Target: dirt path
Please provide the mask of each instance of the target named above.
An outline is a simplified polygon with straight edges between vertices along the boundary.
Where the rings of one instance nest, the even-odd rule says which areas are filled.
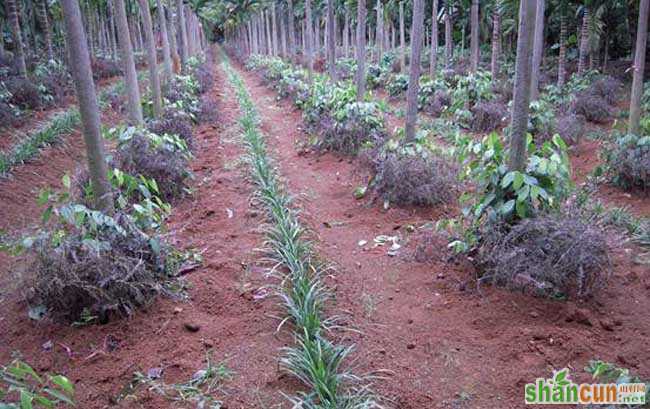
[[[237,162],[243,150],[235,139],[240,131],[236,123],[239,113],[235,97],[221,71],[217,70],[216,84],[212,96],[217,100],[219,116],[217,123],[202,125],[195,130],[198,145],[193,165],[195,176],[195,194],[176,206],[168,223],[170,240],[180,248],[194,248],[202,254],[205,264],[187,275],[189,300],[185,302],[159,298],[148,310],[136,313],[131,319],[85,328],[79,328],[29,320],[19,294],[0,291],[0,363],[8,362],[13,352],[18,351],[40,371],[63,372],[76,383],[78,406],[85,409],[115,407],[157,409],[161,408],[194,407],[168,401],[141,385],[130,398],[115,402],[131,381],[136,370],[145,373],[151,368],[163,367],[163,380],[168,383],[188,381],[196,371],[204,367],[207,350],[211,350],[213,363],[223,361],[233,375],[215,395],[230,409],[271,408],[286,400],[277,391],[290,391],[293,386],[277,369],[278,349],[292,341],[275,334],[277,322],[273,317],[281,313],[273,299],[258,297],[260,289],[266,282],[255,263],[260,257],[253,249],[260,247],[263,237],[257,230],[262,221],[255,210],[248,210],[251,191]],[[21,265],[0,259],[0,270],[6,272]],[[191,333],[185,327],[187,323],[199,328]],[[52,351],[42,348],[49,341],[53,343]]]
[[[470,267],[450,263],[445,240],[434,237],[428,247],[430,260],[420,264],[411,257],[416,242],[406,226],[420,226],[449,213],[453,209],[413,210],[392,209],[385,212],[354,199],[351,191],[362,182],[353,161],[331,155],[318,156],[296,152],[295,143],[305,138],[301,131],[301,114],[285,101],[277,102],[275,93],[262,85],[256,76],[238,67],[250,90],[263,120],[262,125],[291,192],[300,194],[303,217],[318,239],[318,250],[326,259],[336,263],[336,303],[333,313],[345,313],[349,325],[362,331],[348,334],[349,341],[356,343],[359,371],[383,369],[392,371],[392,376],[377,383],[376,389],[397,408],[521,408],[523,398],[523,385],[539,376],[551,376],[550,368],[572,367],[579,374],[587,361],[598,357],[631,367],[648,377],[650,368],[640,366],[650,359],[650,353],[641,339],[650,335],[650,324],[633,318],[646,314],[650,304],[645,294],[650,286],[649,275],[622,253],[616,255],[616,278],[602,298],[587,305],[536,299],[486,287],[480,295],[464,285],[472,276]],[[371,249],[374,237],[382,234],[402,236],[404,246],[397,257],[389,257],[386,246]],[[575,322],[575,309],[584,307],[590,324]],[[369,243],[360,248],[360,239]],[[612,329],[612,321],[621,326]]]

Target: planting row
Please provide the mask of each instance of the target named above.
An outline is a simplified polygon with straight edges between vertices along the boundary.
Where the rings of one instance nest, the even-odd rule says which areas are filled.
[[[324,76],[316,75],[310,87],[307,72],[276,58],[252,56],[246,66],[259,73],[263,80],[302,109],[309,134],[316,137],[309,142],[317,149],[325,149],[359,155],[362,166],[370,166],[372,177],[367,189],[376,194],[388,205],[432,205],[460,201],[462,212],[456,219],[438,221],[438,227],[450,233],[450,246],[460,252],[471,254],[479,272],[479,282],[488,282],[538,295],[564,298],[589,296],[602,287],[611,271],[610,252],[606,229],[613,224],[612,213],[600,205],[590,205],[590,195],[574,189],[571,180],[566,144],[558,134],[537,144],[531,135],[528,139],[528,162],[524,171],[508,171],[505,145],[501,135],[493,133],[477,141],[470,135],[455,131],[448,140],[452,146],[444,149],[435,144],[434,136],[422,130],[415,142],[405,143],[400,132],[390,138],[385,132],[380,104],[368,98],[359,104],[353,85],[345,81],[334,84]],[[476,187],[461,195],[463,181]],[[647,234],[647,226],[642,221],[639,225],[640,235]],[[362,107],[366,108],[363,120],[355,115]],[[365,186],[354,193],[362,197]],[[540,247],[540,240],[547,244]]]
[[[366,408],[379,407],[375,397],[368,387],[368,379],[355,375],[347,369],[349,356],[355,347],[340,345],[328,338],[329,332],[338,327],[336,317],[327,317],[324,310],[331,295],[324,281],[328,269],[317,261],[314,252],[305,236],[305,232],[292,205],[292,198],[284,189],[275,171],[261,132],[259,115],[243,81],[225,59],[223,65],[235,89],[242,112],[240,121],[247,150],[247,158],[252,178],[257,187],[256,201],[265,209],[270,225],[267,231],[266,250],[272,266],[271,273],[277,280],[276,292],[287,311],[287,316],[282,320],[280,327],[288,322],[293,325],[296,346],[284,348],[280,363],[281,367],[302,382],[310,390],[289,398],[295,407],[312,408],[322,407],[333,408]]]

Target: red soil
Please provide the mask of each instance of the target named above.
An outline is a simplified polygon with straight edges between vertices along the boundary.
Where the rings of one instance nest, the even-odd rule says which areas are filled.
[[[473,291],[473,272],[466,261],[450,259],[445,240],[432,234],[427,263],[417,263],[411,255],[422,233],[409,233],[409,224],[417,227],[455,212],[455,207],[426,210],[408,209],[383,210],[351,197],[354,187],[364,182],[356,164],[329,154],[320,156],[296,151],[295,143],[306,139],[300,129],[301,115],[286,102],[275,103],[275,93],[261,85],[256,77],[240,70],[261,113],[263,130],[291,193],[297,194],[303,223],[311,229],[319,253],[337,268],[328,280],[336,295],[328,313],[340,315],[348,326],[360,331],[339,333],[342,342],[357,344],[354,354],[357,374],[382,369],[389,371],[374,387],[395,408],[523,408],[523,384],[551,373],[551,368],[571,367],[578,373],[589,359],[598,358],[616,362],[650,379],[648,347],[650,298],[648,271],[630,261],[630,254],[618,249],[615,255],[616,273],[600,298],[584,304],[536,299],[488,287]],[[8,361],[16,350],[39,370],[66,373],[76,384],[79,408],[168,408],[180,406],[140,386],[128,399],[114,403],[132,379],[134,372],[162,366],[165,383],[187,381],[203,365],[207,349],[211,349],[214,362],[224,360],[234,374],[216,394],[228,409],[281,407],[281,391],[289,393],[302,387],[278,370],[278,348],[294,343],[287,329],[275,334],[280,309],[276,299],[255,297],[268,282],[261,274],[264,270],[255,264],[261,256],[252,249],[262,246],[261,213],[249,207],[251,188],[237,162],[242,153],[236,119],[240,115],[233,90],[219,69],[213,97],[218,100],[219,124],[198,127],[194,194],[175,207],[169,225],[169,239],[180,247],[197,249],[204,257],[204,265],[187,274],[189,302],[161,299],[129,319],[81,329],[28,319],[16,284],[0,288],[0,364]],[[36,183],[55,183],[82,158],[53,149],[40,168],[30,168],[42,177],[30,179],[28,169],[15,176],[15,184],[0,184],[2,225],[33,223],[39,214],[30,197]],[[400,235],[403,246],[396,257],[387,256],[387,247],[370,248],[378,234]],[[15,270],[24,269],[24,260],[0,259],[0,277],[17,280]],[[197,333],[183,329],[186,323],[200,326]],[[49,340],[55,345],[50,352],[41,347]],[[358,243],[361,239],[370,242],[361,248]],[[109,351],[107,340],[118,347]]]
[[[550,376],[552,368],[571,367],[579,374],[589,359],[605,359],[631,368],[647,378],[650,374],[650,368],[641,366],[650,359],[645,339],[650,333],[647,312],[650,308],[648,270],[632,263],[624,250],[617,250],[615,256],[615,274],[608,287],[598,299],[584,304],[537,299],[492,288],[484,288],[481,292],[469,291],[473,274],[467,263],[450,261],[444,240],[433,236],[432,261],[417,264],[408,254],[413,252],[417,240],[404,229],[408,225],[420,226],[449,211],[444,209],[425,211],[392,209],[385,212],[355,200],[352,195],[353,188],[362,183],[353,163],[331,155],[301,155],[294,150],[295,143],[306,138],[295,125],[301,123],[300,114],[285,101],[276,105],[274,92],[264,87],[254,75],[242,71],[263,118],[263,127],[291,192],[301,193],[303,217],[318,239],[318,249],[325,259],[336,263],[336,272],[331,284],[336,288],[336,301],[331,313],[345,315],[348,325],[362,332],[345,334],[345,340],[357,344],[356,357],[360,372],[384,369],[392,372],[388,379],[377,381],[376,389],[398,408],[517,408],[523,406],[523,384],[541,376]],[[360,240],[371,242],[379,234],[400,235],[406,243],[401,256],[389,257],[385,248],[365,250],[357,245]]]
[[[169,223],[169,240],[181,248],[194,248],[203,255],[204,264],[186,276],[189,287],[189,302],[159,299],[148,310],[139,312],[129,319],[80,329],[48,322],[30,322],[17,284],[2,287],[0,296],[0,363],[9,362],[12,352],[18,351],[40,371],[65,373],[76,385],[78,408],[113,408],[118,397],[132,380],[134,372],[162,367],[164,382],[187,382],[196,371],[204,367],[207,350],[212,350],[212,362],[224,361],[233,374],[233,379],[225,383],[217,395],[230,408],[260,407],[261,403],[272,405],[284,400],[277,390],[290,391],[296,386],[277,369],[278,348],[292,343],[288,333],[275,334],[277,322],[272,317],[282,314],[272,299],[254,297],[266,282],[261,273],[265,270],[255,265],[260,256],[252,250],[260,246],[264,237],[258,231],[262,216],[249,208],[250,188],[236,164],[241,152],[240,145],[233,140],[239,130],[235,122],[239,115],[238,106],[232,91],[219,73],[215,88],[222,91],[211,96],[218,100],[220,126],[205,124],[196,129],[199,144],[193,165],[196,192],[176,207]],[[32,203],[30,189],[20,188],[28,183],[57,183],[60,175],[47,179],[23,179],[36,171],[31,164],[21,168],[12,185],[0,187],[4,201]],[[117,407],[165,408],[180,406],[140,386],[132,395],[118,403]],[[52,173],[58,173],[71,168],[81,159],[69,152],[65,154],[54,150],[45,152],[58,160]],[[4,279],[18,280],[16,270],[24,269],[24,260],[10,260],[5,257],[0,260],[0,270]],[[7,225],[21,213],[18,205],[3,209],[2,222]],[[37,209],[30,209],[24,220],[34,221]],[[185,330],[185,324],[199,325],[197,333]],[[54,347],[50,352],[41,346],[51,340]],[[105,347],[109,341],[118,347],[110,351]],[[227,208],[235,212],[229,219]]]

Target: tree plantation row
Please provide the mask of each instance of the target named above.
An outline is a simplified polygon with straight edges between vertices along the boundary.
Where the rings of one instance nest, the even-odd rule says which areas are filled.
[[[650,87],[645,85],[650,0],[95,0],[5,0],[0,26],[0,311],[0,407],[286,408],[400,408],[521,407],[526,383],[571,371],[574,382],[643,383],[650,398],[647,349],[650,276]]]

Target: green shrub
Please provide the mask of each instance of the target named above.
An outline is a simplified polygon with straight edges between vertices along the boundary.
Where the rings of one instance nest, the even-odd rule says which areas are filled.
[[[396,74],[390,76],[388,81],[386,85],[386,90],[390,96],[395,97],[401,95],[407,91],[408,87],[409,79],[408,75],[402,74]]]
[[[507,151],[498,134],[493,133],[476,142],[467,136],[459,139],[456,154],[464,167],[461,172],[461,179],[470,181],[475,187],[473,191],[464,193],[460,198],[463,207],[461,220],[446,220],[439,223],[439,228],[452,228],[460,238],[449,245],[457,251],[468,251],[478,244],[480,239],[479,230],[486,226],[495,226],[501,223],[513,225],[520,221],[557,208],[568,195],[571,187],[569,161],[565,144],[559,136],[555,136],[538,147],[532,142],[532,137],[528,136],[528,161],[525,171],[509,170]]]
[[[605,161],[606,171],[612,182],[626,189],[640,189],[646,192],[650,186],[650,136],[639,136],[627,134],[615,136],[614,142],[606,145],[603,150],[603,154]]]
[[[188,183],[192,176],[189,164],[191,156],[186,142],[178,136],[166,134],[158,135],[143,129],[132,127],[116,128],[110,131],[113,137],[117,138],[118,144],[115,155],[115,161],[116,167],[129,174],[137,176],[141,175],[146,178],[156,180],[162,199],[166,201],[179,197],[188,191]]]
[[[319,139],[315,146],[320,149],[336,151],[348,154],[356,154],[363,145],[376,143],[384,137],[384,124],[380,106],[375,102],[356,102],[356,89],[353,84],[345,84],[341,86],[336,86],[323,79],[317,79],[312,85],[312,93],[305,105],[303,115],[310,131],[315,132]]]
[[[29,270],[34,273],[33,282],[28,301],[32,308],[42,309],[56,319],[71,321],[87,320],[91,317],[105,323],[112,316],[130,315],[135,309],[149,304],[175,272],[177,267],[173,257],[173,249],[162,242],[155,234],[150,235],[138,228],[133,218],[126,213],[118,212],[112,217],[79,204],[69,203],[53,209],[58,221],[52,227],[42,231],[34,238],[24,241],[32,260]]]

